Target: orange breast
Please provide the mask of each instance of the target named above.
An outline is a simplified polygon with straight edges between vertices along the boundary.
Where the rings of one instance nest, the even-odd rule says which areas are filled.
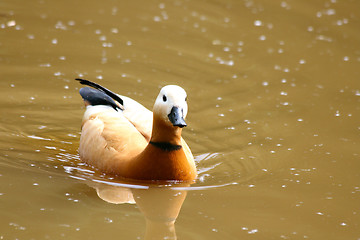
[[[164,150],[151,144],[149,144],[141,154],[131,161],[130,160],[125,168],[125,177],[142,180],[177,180],[188,181],[196,179],[196,170],[193,164],[190,163],[186,156],[182,147],[177,150]]]

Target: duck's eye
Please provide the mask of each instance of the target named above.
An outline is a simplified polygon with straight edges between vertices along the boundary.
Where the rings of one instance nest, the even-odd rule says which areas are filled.
[[[163,96],[163,101],[166,102],[167,100],[167,98],[164,94]]]

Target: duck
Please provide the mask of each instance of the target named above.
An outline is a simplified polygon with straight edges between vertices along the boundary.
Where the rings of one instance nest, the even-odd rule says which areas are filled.
[[[82,118],[80,142],[78,151],[81,160],[102,172],[117,177],[134,180],[167,181],[193,181],[198,177],[193,155],[189,147],[181,135],[183,128],[187,126],[185,119],[188,112],[187,95],[184,89],[176,85],[169,85],[162,87],[155,101],[152,111],[131,98],[117,94],[98,84],[85,79],[75,78],[81,84],[87,86],[80,89],[79,92],[84,101],[86,109]]]

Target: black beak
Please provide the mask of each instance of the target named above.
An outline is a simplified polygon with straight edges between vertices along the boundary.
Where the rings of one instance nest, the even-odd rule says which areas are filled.
[[[182,109],[181,109],[177,107],[173,107],[171,110],[170,114],[168,116],[169,119],[173,125],[181,128],[186,127],[187,125],[183,117],[183,113]]]

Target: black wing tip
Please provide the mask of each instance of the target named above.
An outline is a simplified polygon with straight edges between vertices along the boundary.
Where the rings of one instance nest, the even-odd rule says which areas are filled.
[[[78,81],[82,84],[85,84],[85,82],[89,82],[89,81],[84,79],[78,78],[74,79]]]
[[[123,100],[116,94],[104,87],[98,84],[85,79],[78,78],[74,79],[81,82],[79,83],[85,85],[90,86],[99,90],[103,92],[118,102],[122,105],[123,105]]]
[[[90,86],[102,91],[105,92],[104,89],[107,89],[105,88],[100,85],[85,79],[78,78],[74,79],[80,82],[80,84]]]
[[[89,86],[94,88],[102,92],[114,100],[116,100],[122,107],[123,105],[123,101],[118,95],[96,83],[90,81],[85,79],[80,78],[76,78],[74,79],[80,82],[80,84]],[[117,108],[123,110],[121,107],[117,106]],[[117,110],[113,105],[112,107],[116,110]]]
[[[80,84],[87,85],[97,85],[97,84],[88,80],[80,78],[78,78],[74,79],[80,82]]]
[[[110,97],[105,93],[99,90],[89,87],[84,87],[79,90],[79,92],[80,94],[84,100],[85,101],[89,104],[93,106],[100,105],[104,105],[111,106],[114,110],[118,111],[118,109],[122,110],[121,109],[111,97]]]

